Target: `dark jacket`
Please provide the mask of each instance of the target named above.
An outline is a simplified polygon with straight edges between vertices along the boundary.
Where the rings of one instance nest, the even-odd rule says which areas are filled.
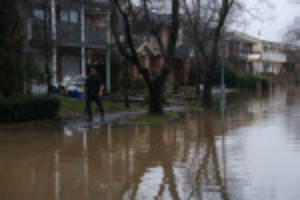
[[[102,80],[99,75],[94,75],[96,76],[90,76],[86,79],[85,83],[85,87],[86,93],[88,96],[97,96],[100,90],[100,86],[103,84]]]

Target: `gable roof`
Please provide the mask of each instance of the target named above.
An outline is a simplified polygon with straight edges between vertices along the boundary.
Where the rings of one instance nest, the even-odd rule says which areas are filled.
[[[156,51],[148,42],[144,41],[137,49],[138,54],[139,53],[142,53],[144,49],[147,49],[151,54],[155,56],[160,54],[160,52]]]

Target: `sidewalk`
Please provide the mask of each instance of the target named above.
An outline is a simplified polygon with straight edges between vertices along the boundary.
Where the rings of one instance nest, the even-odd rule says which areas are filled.
[[[126,117],[138,115],[142,114],[147,113],[147,110],[145,109],[140,109],[142,110],[132,111],[125,111],[114,113],[108,113],[105,115],[105,119],[102,121],[101,122],[100,116],[95,117],[92,122],[88,122],[88,121],[84,119],[80,119],[80,120],[66,122],[66,123],[64,126],[71,129],[90,128],[99,128],[100,126],[109,124],[117,121]],[[168,112],[172,112],[170,111],[177,112],[181,112],[186,110],[186,108],[182,106],[178,107],[179,106],[172,106],[170,107],[165,107],[165,111]]]

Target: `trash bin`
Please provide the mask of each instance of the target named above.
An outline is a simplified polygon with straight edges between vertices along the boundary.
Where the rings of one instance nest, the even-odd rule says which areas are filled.
[[[84,97],[83,92],[76,90],[72,90],[68,91],[68,93],[69,97],[77,99],[83,99]]]

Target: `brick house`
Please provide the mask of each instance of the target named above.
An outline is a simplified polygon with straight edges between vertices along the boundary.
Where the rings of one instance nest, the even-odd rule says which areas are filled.
[[[141,8],[137,7],[135,12],[130,20],[134,22],[132,28],[133,37],[135,41],[135,46],[144,66],[152,73],[158,73],[161,69],[164,62],[164,59],[160,51],[159,46],[156,40],[152,34],[151,36],[150,26],[144,25],[148,23],[145,19],[145,14]],[[179,30],[179,37],[177,43],[176,56],[175,54],[173,70],[170,75],[175,80],[173,81],[182,85],[188,85],[189,83],[190,62],[193,55],[191,48],[192,45],[182,44],[182,32],[183,31]],[[160,31],[160,37],[164,46],[166,46],[168,42],[169,25],[171,20],[170,15],[166,14],[160,14],[149,12],[150,17]],[[138,79],[142,77],[138,72],[134,65],[130,65],[129,69],[131,77],[134,79]]]

